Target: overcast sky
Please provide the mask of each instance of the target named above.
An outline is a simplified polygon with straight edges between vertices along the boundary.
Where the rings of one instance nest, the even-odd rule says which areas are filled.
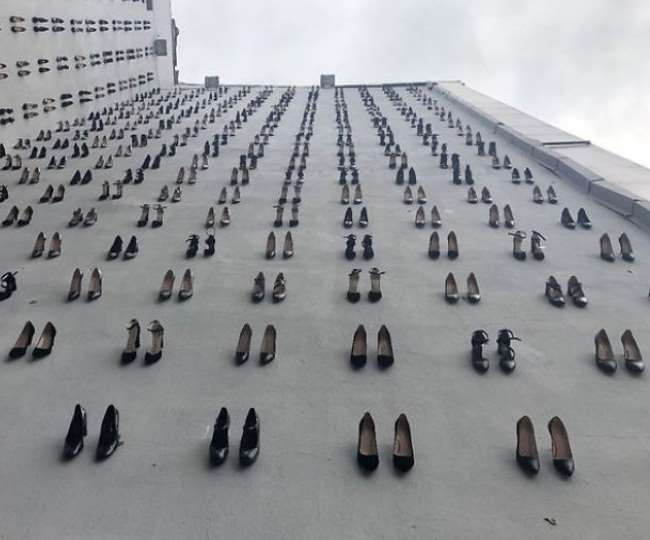
[[[205,74],[218,74],[224,83],[318,84],[320,73],[336,73],[338,84],[454,79],[622,155],[650,167],[649,139],[646,127],[650,120],[650,75],[648,67],[650,48],[650,2],[643,0],[466,0],[227,0],[172,0],[173,11],[180,29],[179,54],[181,81],[202,82]]]

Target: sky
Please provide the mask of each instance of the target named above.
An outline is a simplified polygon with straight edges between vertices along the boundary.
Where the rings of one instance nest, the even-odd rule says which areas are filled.
[[[337,84],[460,79],[470,87],[650,168],[646,125],[650,125],[650,2],[643,0],[517,0],[301,0],[172,0],[172,9],[180,30],[179,43],[180,78],[184,82],[202,82],[205,74],[219,75],[222,83],[318,85],[321,73],[335,73]]]

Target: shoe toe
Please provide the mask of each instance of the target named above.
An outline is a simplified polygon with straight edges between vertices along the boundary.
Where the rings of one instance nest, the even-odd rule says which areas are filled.
[[[517,456],[517,461],[519,465],[526,473],[533,475],[539,473],[539,462],[538,458],[534,457]]]
[[[555,459],[553,462],[554,466],[558,472],[564,476],[569,477],[573,474],[575,468],[573,459]]]
[[[360,466],[364,469],[368,471],[372,471],[376,470],[379,464],[379,460],[377,455],[367,455],[359,453],[357,455],[357,460]]]
[[[393,464],[396,469],[402,472],[407,472],[413,467],[415,462],[413,457],[404,456],[400,456],[394,455],[393,458]]]

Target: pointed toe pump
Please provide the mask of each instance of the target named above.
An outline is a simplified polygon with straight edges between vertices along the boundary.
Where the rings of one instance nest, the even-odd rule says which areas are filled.
[[[393,451],[393,464],[396,469],[402,472],[407,472],[413,467],[415,463],[412,439],[410,426],[407,418],[405,414],[400,414],[395,423]]]
[[[179,301],[184,301],[190,299],[193,295],[193,275],[192,270],[188,268],[184,272],[179,291],[178,295]]]
[[[544,198],[541,190],[539,186],[535,185],[533,189],[532,196],[533,202],[537,204],[541,204],[544,202]]]
[[[165,274],[160,288],[158,298],[162,301],[168,300],[172,296],[173,292],[173,288],[175,279],[175,274],[170,268]]]
[[[567,289],[567,293],[573,302],[576,307],[582,308],[586,307],[588,303],[588,299],[585,294],[582,285],[579,281],[575,275],[574,275],[569,278]]]
[[[96,456],[98,460],[104,460],[111,456],[116,450],[120,444],[119,425],[119,412],[113,404],[108,406],[102,421],[99,439],[96,452]]]
[[[422,186],[418,186],[417,193],[416,197],[417,203],[421,205],[426,204],[427,200],[425,192],[423,187]]]
[[[81,291],[83,275],[79,268],[76,268],[73,273],[69,291],[68,296],[68,301],[73,301],[80,297]]]
[[[441,227],[442,223],[441,217],[438,209],[436,205],[434,205],[431,210],[432,226],[433,228],[437,228]]]
[[[350,302],[355,303],[359,301],[361,295],[358,289],[359,281],[362,270],[360,269],[353,269],[349,275],[349,286],[347,294],[347,298]]]
[[[358,435],[357,460],[360,467],[367,471],[373,471],[378,468],[379,461],[376,438],[376,434],[374,420],[368,411],[363,416],[359,424]]]
[[[645,365],[639,348],[631,330],[627,329],[621,336],[621,341],[623,346],[625,367],[632,373],[641,373],[645,370]]]
[[[102,293],[102,274],[99,268],[94,268],[91,274],[90,282],[89,287],[87,294],[87,301],[92,301],[97,299],[101,297]]]
[[[416,228],[424,228],[424,227],[426,223],[426,218],[424,208],[423,206],[419,206],[416,212],[415,219],[415,224]]]
[[[279,273],[276,278],[273,288],[272,293],[272,298],[275,303],[283,301],[286,297],[287,293],[286,279],[283,273]]]
[[[349,186],[346,184],[342,186],[342,188],[340,202],[344,205],[348,205],[350,202],[350,191]]]
[[[601,329],[595,336],[595,360],[598,367],[604,372],[608,374],[612,374],[616,372],[617,368],[617,362],[615,358],[610,340],[605,330]]]
[[[523,471],[529,474],[534,475],[539,472],[539,457],[536,442],[534,428],[531,420],[528,416],[524,416],[517,421],[516,430],[517,438],[516,457],[516,461]]]
[[[546,283],[545,295],[547,298],[550,304],[556,307],[564,307],[566,301],[562,289],[560,285],[557,281],[554,276],[550,276]]]
[[[447,276],[445,282],[445,290],[444,295],[445,299],[448,303],[453,304],[457,303],[459,299],[459,296],[457,284],[454,275],[450,272]]]
[[[350,361],[353,367],[358,368],[362,367],[366,364],[367,358],[367,336],[365,328],[363,325],[359,325],[354,334],[350,357]]]
[[[36,258],[41,257],[45,249],[46,237],[44,233],[40,232],[37,237],[31,255],[32,258]]]
[[[480,373],[484,373],[488,371],[489,367],[489,361],[483,357],[483,347],[489,340],[488,334],[483,330],[477,330],[472,333],[471,342],[472,349],[471,354],[471,361],[474,369]]]
[[[241,330],[235,353],[235,361],[238,366],[244,363],[249,360],[250,354],[250,347],[252,336],[252,330],[251,326],[247,323],[245,323]]]
[[[576,224],[568,208],[565,207],[562,211],[561,216],[561,222],[566,228],[571,229],[575,229]]]
[[[74,409],[73,415],[64,443],[63,454],[64,460],[70,460],[77,456],[82,450],[84,446],[84,438],[87,434],[87,417],[86,410],[79,404],[77,404]]]
[[[468,203],[472,204],[476,204],[478,201],[478,197],[474,187],[470,187],[468,190],[467,195],[467,199]]]
[[[244,423],[242,436],[240,444],[239,455],[240,466],[250,466],[257,460],[260,450],[260,420],[254,408],[250,408]]]
[[[272,325],[268,325],[265,330],[262,341],[260,352],[260,364],[265,365],[273,361],[276,355],[276,339],[277,335],[275,327]]]
[[[361,210],[358,223],[360,228],[364,228],[368,227],[369,221],[367,208],[365,207],[364,206]]]
[[[493,201],[491,194],[488,188],[487,187],[483,187],[481,193],[481,198],[482,202],[487,204],[491,204]]]
[[[127,327],[128,334],[126,347],[122,353],[121,358],[122,364],[129,364],[137,357],[137,351],[140,346],[140,325],[137,319],[132,319]]]
[[[287,231],[284,242],[283,251],[283,259],[287,259],[291,258],[294,254],[294,247],[292,235],[290,231]]]
[[[345,212],[344,218],[343,221],[343,227],[346,228],[351,228],[353,225],[353,219],[352,208],[348,207]]]
[[[220,411],[215,422],[212,438],[210,443],[209,452],[210,463],[214,466],[218,466],[224,463],[228,457],[229,449],[229,444],[228,433],[230,420],[228,411],[224,406]]]
[[[572,451],[570,446],[568,434],[564,424],[560,418],[556,416],[548,422],[548,428],[552,444],[552,448],[553,464],[556,470],[562,475],[569,478],[574,473],[575,467]]]
[[[436,260],[440,257],[440,244],[438,232],[434,231],[430,236],[429,243],[428,254],[431,259]]]
[[[135,257],[139,253],[139,248],[137,240],[135,236],[132,236],[128,244],[123,256],[124,260],[129,260]]]
[[[449,259],[453,260],[457,259],[459,255],[459,251],[457,237],[455,232],[451,231],[448,235],[448,250],[447,255]]]
[[[123,241],[119,235],[115,237],[115,238],[109,250],[107,257],[108,260],[114,260],[119,256],[122,251],[123,245]]]
[[[591,229],[592,225],[592,224],[584,208],[580,208],[577,215],[577,221],[579,225],[585,229]]]
[[[54,345],[56,334],[56,329],[52,323],[48,321],[35,347],[32,352],[33,359],[38,359],[43,358],[51,354]]]
[[[276,254],[276,240],[275,235],[273,231],[271,231],[267,238],[265,254],[266,259],[273,259]]]
[[[371,288],[368,294],[368,298],[370,302],[375,302],[379,301],[382,297],[382,293],[380,283],[381,275],[385,274],[385,272],[381,272],[378,268],[374,267],[369,270],[371,282]]]
[[[9,212],[6,218],[2,221],[2,225],[3,227],[7,227],[11,226],[18,220],[19,214],[19,210],[17,206],[13,206]]]
[[[515,358],[515,352],[511,345],[511,341],[521,341],[521,339],[515,336],[511,330],[507,329],[503,329],[499,331],[497,339],[497,353],[500,359],[499,363],[501,368],[504,373],[512,373],[516,367]]]
[[[406,186],[403,196],[403,202],[408,205],[412,205],[414,200],[413,195],[410,186]]]
[[[31,321],[27,321],[24,326],[9,354],[9,359],[17,359],[23,357],[26,353],[27,349],[31,344],[35,333],[35,329]]]
[[[477,279],[473,272],[468,275],[467,280],[467,301],[472,304],[476,304],[481,300],[480,291],[478,284]]]
[[[608,262],[615,262],[616,257],[615,256],[613,248],[609,235],[605,232],[600,238],[600,258]]]
[[[382,368],[387,368],[394,364],[394,356],[391,337],[386,325],[382,325],[378,333],[377,359],[378,365]]]
[[[505,204],[503,211],[504,217],[504,225],[508,228],[514,228],[515,224],[515,221],[513,213],[511,208],[509,204]]]
[[[547,189],[547,199],[550,204],[557,204],[558,200],[558,198],[554,187],[550,185]]]
[[[34,213],[33,209],[30,205],[24,209],[22,216],[18,220],[16,225],[20,227],[28,225],[31,221]]]
[[[500,223],[499,215],[499,211],[497,206],[498,205],[494,204],[490,207],[489,212],[489,223],[490,227],[497,228],[499,227]]]
[[[56,258],[60,256],[62,251],[62,239],[61,235],[57,232],[55,232],[52,237],[50,243],[50,247],[47,255],[48,259]]]
[[[627,262],[633,262],[635,259],[635,255],[632,247],[631,242],[627,234],[625,233],[620,235],[619,240],[622,258]]]
[[[252,292],[252,298],[253,302],[257,303],[263,300],[265,295],[265,277],[263,273],[259,272],[254,280],[254,284]]]
[[[153,320],[150,324],[148,330],[152,335],[152,346],[150,350],[145,353],[145,364],[149,365],[157,362],[161,359],[164,343],[164,329],[158,320]]]

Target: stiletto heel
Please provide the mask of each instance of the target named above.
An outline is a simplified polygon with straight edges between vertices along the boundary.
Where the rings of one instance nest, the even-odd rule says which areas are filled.
[[[511,373],[516,368],[515,359],[515,351],[510,345],[512,340],[521,341],[521,339],[515,336],[511,330],[507,329],[503,329],[499,331],[497,339],[497,352],[500,357],[500,366],[504,372]]]
[[[439,258],[440,254],[439,236],[437,231],[433,231],[431,235],[429,241],[428,255],[431,259],[436,260]]]
[[[417,203],[422,205],[426,204],[427,200],[425,192],[422,186],[419,186],[417,190]]]
[[[483,187],[481,193],[481,198],[482,202],[487,204],[491,204],[493,201],[491,194],[488,188],[487,187]]]
[[[447,302],[453,304],[458,302],[459,298],[458,290],[456,282],[453,273],[449,272],[447,276],[445,282],[445,291],[444,295]]]
[[[629,238],[626,233],[620,234],[619,241],[622,258],[627,262],[634,262],[635,258],[634,252]]]
[[[229,225],[231,222],[231,216],[229,208],[225,206],[222,211],[222,214],[220,219],[220,223],[221,227],[225,227]]]
[[[580,208],[577,215],[577,222],[585,229],[591,229],[592,225],[592,224],[588,217],[584,208]]]
[[[252,298],[253,302],[257,303],[263,300],[265,293],[265,277],[263,273],[259,272],[255,278],[254,283],[252,294]]]
[[[27,321],[24,326],[9,354],[9,359],[17,359],[23,357],[25,354],[27,349],[31,344],[35,333],[35,329],[31,321]]]
[[[22,216],[18,219],[17,224],[19,227],[28,225],[31,221],[33,216],[33,209],[30,205],[24,209]]]
[[[404,189],[403,201],[405,204],[410,205],[413,203],[413,195],[410,186],[406,186],[405,191]]]
[[[137,354],[137,350],[140,346],[140,326],[137,319],[132,319],[127,327],[128,335],[126,347],[122,354],[121,359],[122,364],[127,364],[135,360]]]
[[[489,212],[489,225],[494,228],[498,228],[500,224],[499,216],[499,212],[498,208],[496,204],[494,204],[490,207]]]
[[[596,335],[594,339],[595,343],[595,360],[598,367],[605,372],[612,375],[617,369],[617,364],[609,338],[605,330],[601,329]]]
[[[532,195],[532,199],[534,203],[538,204],[542,204],[544,202],[544,198],[541,190],[539,186],[537,184],[533,189]]]
[[[222,205],[226,203],[227,201],[227,188],[225,187],[223,187],[221,191],[217,202],[218,202],[219,205]]]
[[[188,268],[184,273],[178,295],[179,300],[183,301],[187,300],[193,296],[193,275],[192,270]]]
[[[478,283],[475,275],[473,272],[468,275],[467,280],[467,299],[469,303],[475,304],[479,302],[481,298]]]
[[[164,329],[158,320],[153,320],[150,324],[150,328],[148,329],[152,334],[152,346],[151,350],[145,353],[145,364],[149,365],[157,362],[161,359],[164,342]]]
[[[348,207],[345,212],[343,222],[343,227],[346,228],[351,228],[353,225],[353,219],[352,208]]]
[[[344,205],[348,205],[350,202],[350,195],[349,186],[346,184],[342,186],[340,203]]]
[[[139,251],[137,240],[135,236],[132,236],[126,249],[123,256],[124,260],[129,260],[135,257]]]
[[[61,235],[57,232],[55,232],[52,237],[50,243],[50,247],[47,257],[50,259],[60,256],[62,248],[62,240]]]
[[[239,452],[239,460],[241,466],[250,466],[257,460],[260,450],[260,420],[254,408],[251,408],[247,415],[243,429]]]
[[[550,204],[557,204],[558,200],[558,198],[555,190],[553,186],[549,186],[547,190],[547,199]]]
[[[262,341],[260,352],[260,364],[265,365],[271,362],[275,359],[276,351],[276,331],[274,325],[268,325],[265,330]]]
[[[365,412],[359,424],[358,436],[357,459],[358,464],[364,469],[368,471],[374,471],[378,466],[379,462],[376,439],[375,424],[369,412]]]
[[[83,438],[87,435],[87,419],[86,410],[79,404],[77,404],[74,410],[72,419],[65,439],[63,453],[64,459],[69,460],[77,456],[82,450],[84,446]]]
[[[56,334],[56,330],[54,326],[51,322],[48,322],[45,327],[32,353],[33,358],[38,359],[49,355],[53,348]]]
[[[268,259],[273,259],[276,254],[276,240],[274,232],[270,232],[267,238],[265,257]]]
[[[13,206],[5,219],[3,220],[2,225],[3,227],[7,227],[11,226],[17,221],[19,214],[19,210],[17,206]]]
[[[373,302],[377,302],[382,298],[382,294],[380,286],[380,281],[381,275],[385,274],[385,272],[380,272],[378,268],[374,267],[369,270],[371,281],[371,289],[368,294],[369,301]]]
[[[394,356],[391,337],[386,325],[382,325],[378,333],[377,358],[378,365],[382,368],[386,368],[390,366],[394,363]]]
[[[567,228],[572,230],[575,229],[576,224],[568,208],[565,207],[562,212],[561,215],[561,223]]]
[[[604,260],[608,262],[615,262],[615,256],[610,238],[608,234],[604,233],[600,238],[600,257]]]
[[[205,225],[206,228],[210,229],[214,228],[215,224],[215,214],[214,207],[210,207],[210,208],[207,215]]]
[[[36,239],[34,247],[32,251],[31,257],[36,258],[41,257],[45,249],[46,237],[44,233],[40,232]]]
[[[80,296],[82,283],[83,275],[79,268],[76,268],[73,273],[70,287],[68,297],[68,301],[74,301]]]
[[[471,361],[474,368],[481,373],[485,373],[489,368],[489,361],[483,357],[482,350],[482,346],[489,342],[488,334],[483,330],[477,330],[472,333],[471,342],[472,347],[471,356]]]
[[[114,405],[110,404],[106,411],[101,426],[100,435],[96,452],[96,456],[98,460],[104,460],[111,456],[116,450],[120,444],[119,427],[119,412]]]
[[[363,196],[361,187],[358,183],[355,187],[353,198],[353,204],[361,204],[363,201]]]
[[[534,428],[532,422],[528,416],[524,416],[517,422],[516,429],[517,439],[516,456],[516,460],[519,466],[528,474],[537,474],[539,470],[539,457],[536,444]]]
[[[520,260],[526,260],[526,251],[522,248],[523,241],[527,236],[525,232],[519,230],[514,233],[509,233],[513,238],[513,255],[515,259]]]
[[[175,274],[170,268],[165,274],[160,288],[158,298],[162,301],[168,300],[172,296],[173,292],[173,288],[175,279]]]
[[[249,359],[250,353],[250,347],[252,336],[252,330],[249,324],[247,322],[242,328],[237,345],[235,355],[235,360],[237,365],[240,365],[244,363]]]
[[[549,421],[548,426],[549,433],[551,437],[552,445],[553,464],[557,471],[566,477],[572,476],[575,466],[569,440],[567,431],[562,421],[559,417],[555,416]]]
[[[283,257],[286,259],[291,258],[294,254],[294,248],[292,236],[290,231],[288,231],[285,236],[283,251]]]
[[[368,214],[366,206],[365,208],[364,206],[361,210],[359,218],[359,227],[361,228],[365,228],[368,226],[369,222]]]
[[[109,250],[107,257],[108,260],[113,260],[117,258],[120,254],[122,250],[123,242],[119,235],[115,237],[114,241]]]
[[[624,351],[624,362],[627,369],[631,372],[638,374],[644,371],[645,367],[641,353],[636,341],[631,331],[628,329],[620,336]]]
[[[400,414],[395,423],[394,432],[393,455],[393,464],[396,469],[402,472],[407,472],[413,467],[415,462],[411,432],[409,423],[405,414]]]
[[[212,437],[209,449],[210,463],[214,466],[218,466],[224,463],[228,457],[229,449],[228,428],[229,430],[230,419],[227,408],[223,407],[220,411],[215,423]]]

